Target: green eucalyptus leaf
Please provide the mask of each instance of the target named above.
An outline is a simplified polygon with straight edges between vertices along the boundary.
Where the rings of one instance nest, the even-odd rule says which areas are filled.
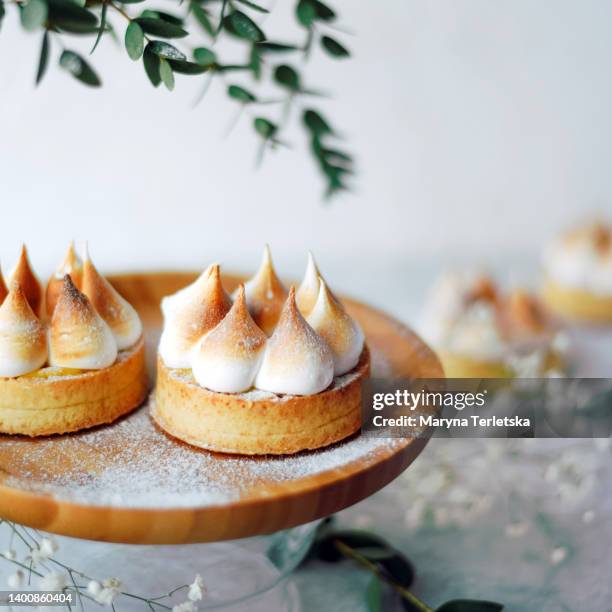
[[[261,54],[258,48],[258,44],[251,45],[250,56],[249,67],[253,74],[253,78],[257,81],[261,80],[262,68],[262,61]]]
[[[164,58],[160,58],[160,67],[159,71],[161,80],[169,91],[173,91],[175,83],[174,76],[172,69],[169,63]]]
[[[309,0],[300,0],[296,7],[296,15],[298,20],[301,24],[307,28],[311,27],[316,17],[316,12],[313,3]]]
[[[135,61],[140,59],[143,54],[144,48],[144,33],[140,25],[136,21],[131,21],[128,26],[125,33],[125,37],[124,41],[127,53],[130,58]]]
[[[189,60],[166,60],[170,65],[174,73],[177,73],[189,75],[195,75],[204,73],[209,70],[209,66],[202,65],[198,63],[187,61]]]
[[[159,36],[165,38],[181,38],[187,36],[188,32],[178,25],[167,21],[164,19],[157,17],[139,17],[133,20],[133,21],[139,24],[144,32],[155,36]]]
[[[377,576],[373,576],[368,583],[366,590],[366,604],[368,612],[383,612],[383,584]]]
[[[453,600],[443,604],[437,608],[435,612],[498,612],[503,609],[503,605],[498,603],[489,601],[467,600]]]
[[[393,555],[376,560],[379,565],[383,568],[384,572],[388,575],[397,583],[404,587],[408,588],[413,584],[415,576],[415,570],[413,565],[407,557],[395,549]]]
[[[269,13],[269,10],[249,0],[236,0],[236,2],[238,2],[252,9],[262,13]]]
[[[35,82],[37,86],[41,81],[45,74],[48,65],[49,47],[49,32],[45,29],[42,40],[40,53],[38,67]]]
[[[139,15],[139,17],[159,19],[175,25],[182,26],[184,22],[183,18],[163,11],[146,9]]]
[[[323,36],[321,39],[321,44],[324,50],[331,56],[337,58],[342,58],[349,57],[350,53],[344,46],[334,39],[328,36]]]
[[[186,60],[186,56],[174,46],[166,42],[155,40],[150,42],[147,46],[153,53],[161,58],[177,60]]]
[[[214,36],[215,32],[207,12],[201,5],[194,1],[190,5],[190,9],[196,20],[202,27],[211,37]]]
[[[278,53],[295,51],[299,49],[299,47],[295,45],[280,43],[264,41],[265,42],[256,43],[255,48],[263,52],[278,52]]]
[[[151,42],[145,48],[143,55],[143,65],[148,78],[155,88],[161,83],[160,70],[160,59],[151,49]]]
[[[197,63],[203,66],[212,66],[217,63],[217,58],[215,52],[205,47],[199,47],[193,50],[193,57]]]
[[[73,51],[65,50],[61,54],[59,62],[60,66],[68,72],[75,78],[86,85],[96,87],[101,85],[100,79],[90,65],[78,54]]]
[[[326,22],[334,20],[336,17],[336,13],[329,7],[323,3],[318,0],[307,0],[312,4],[314,8],[317,19]]]
[[[296,15],[300,23],[307,28],[311,27],[314,21],[318,20],[326,22],[334,20],[336,16],[335,12],[328,6],[317,0],[300,0],[296,8]]]
[[[314,135],[320,137],[326,134],[332,134],[332,129],[328,122],[324,119],[320,113],[311,109],[307,109],[303,115],[303,121],[308,130]]]
[[[48,4],[43,0],[31,0],[20,9],[21,24],[26,31],[34,31],[40,29],[45,24],[48,13]]]
[[[5,12],[4,0],[0,0],[0,27],[5,14],[6,10]]]
[[[98,33],[98,20],[95,14],[89,10],[78,5],[71,0],[48,0],[48,21],[54,26],[61,30],[72,33],[81,34]]]
[[[254,102],[257,100],[256,96],[247,90],[237,85],[230,85],[227,90],[228,96],[239,101],[243,103],[249,103]]]
[[[230,33],[240,38],[254,42],[260,42],[265,40],[265,36],[263,32],[252,19],[242,12],[237,10],[234,10],[223,18],[223,27]]]
[[[290,66],[282,64],[276,67],[274,74],[275,81],[280,85],[294,92],[299,91],[301,87],[300,82],[300,78],[296,70]]]
[[[254,127],[257,133],[261,135],[265,139],[269,139],[273,138],[276,133],[278,129],[277,125],[270,121],[266,119],[261,117],[254,118]]]
[[[108,4],[105,1],[102,5],[100,23],[97,35],[93,46],[90,54],[93,54],[99,43],[102,37],[102,36],[106,29],[106,24]]]

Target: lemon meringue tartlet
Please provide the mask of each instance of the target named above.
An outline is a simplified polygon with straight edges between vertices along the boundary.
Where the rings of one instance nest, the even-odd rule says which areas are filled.
[[[566,318],[595,323],[612,323],[612,224],[592,223],[564,234],[552,242],[545,251],[544,264],[546,278],[543,289],[543,299],[551,310]]]
[[[566,368],[567,341],[565,335],[537,298],[524,289],[503,293],[488,276],[470,273],[444,275],[432,288],[425,306],[421,326],[424,337],[433,345],[443,364],[445,375],[450,378],[490,378],[535,377],[561,374]]]
[[[289,454],[330,445],[354,434],[361,426],[361,384],[369,373],[370,359],[362,331],[322,280],[311,255],[300,292],[292,288],[287,292],[274,270],[268,247],[256,276],[237,289],[232,304],[223,288],[218,265],[211,266],[190,286],[163,300],[164,326],[159,348],[156,396],[151,413],[158,425],[169,434],[195,446],[218,452],[254,455],[265,454]]]
[[[67,258],[50,280],[46,292],[32,290],[34,277],[24,249],[17,270],[11,277],[8,294],[0,303],[0,433],[36,436],[66,433],[111,422],[137,407],[145,397],[147,390],[142,325],[135,311],[96,270],[88,257],[81,277],[77,258],[71,246]],[[38,318],[35,308],[48,313],[46,325]],[[73,280],[67,269],[74,273],[82,292]],[[44,294],[47,302],[44,310],[40,300]],[[59,273],[66,273],[59,281]],[[26,262],[29,273],[24,272]]]

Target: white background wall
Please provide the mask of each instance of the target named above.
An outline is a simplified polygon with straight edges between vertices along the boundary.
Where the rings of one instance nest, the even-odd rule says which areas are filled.
[[[18,29],[14,7],[10,7],[0,36],[0,203],[0,256],[6,267],[12,263],[20,240],[29,242],[33,260],[42,274],[54,267],[70,237],[89,238],[100,268],[202,266],[212,258],[249,271],[264,241],[269,241],[283,270],[298,272],[305,248],[313,249],[325,267],[344,269],[341,284],[354,292],[363,270],[380,275],[389,261],[401,271],[428,259],[454,261],[458,256],[481,262],[510,253],[537,253],[541,239],[588,211],[612,212],[612,120],[612,4],[607,0],[512,0],[380,0],[376,2],[334,1],[343,21],[356,35],[340,37],[355,53],[351,61],[333,62],[316,53],[306,72],[306,81],[333,92],[333,99],[319,102],[358,155],[360,169],[355,194],[323,205],[320,200],[322,184],[306,152],[301,132],[294,134],[295,150],[269,155],[260,171],[253,171],[256,142],[246,118],[227,140],[222,136],[232,113],[218,83],[199,107],[190,108],[201,84],[179,75],[175,93],[152,89],[141,70],[108,38],[91,59],[105,80],[102,90],[86,89],[52,65],[42,87],[33,87],[39,39]],[[294,24],[288,0],[280,0],[265,27],[282,39],[292,38]]]

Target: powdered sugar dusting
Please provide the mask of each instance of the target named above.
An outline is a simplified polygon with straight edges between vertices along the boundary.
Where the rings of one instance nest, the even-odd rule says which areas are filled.
[[[285,457],[247,457],[216,454],[194,448],[170,438],[153,425],[146,406],[114,425],[74,435],[32,441],[17,437],[1,437],[2,448],[18,459],[4,468],[9,474],[6,485],[45,493],[57,499],[97,506],[152,508],[200,507],[221,505],[253,496],[273,486],[344,467],[355,461],[404,445],[405,441],[358,436],[326,449]],[[61,471],[57,469],[58,462],[63,467]]]

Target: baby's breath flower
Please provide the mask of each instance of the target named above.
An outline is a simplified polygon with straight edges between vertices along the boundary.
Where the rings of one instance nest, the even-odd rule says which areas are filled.
[[[549,559],[552,565],[559,565],[567,558],[568,552],[567,548],[563,547],[557,547],[551,551]]]
[[[189,600],[193,602],[202,600],[202,599],[206,592],[206,589],[201,574],[196,574],[194,581],[189,587],[188,595],[187,596]]]
[[[509,538],[519,538],[525,535],[529,528],[529,523],[522,521],[510,523],[505,526],[505,535]]]
[[[583,513],[582,518],[582,519],[585,524],[589,524],[592,523],[595,518],[595,512],[592,510],[588,510]]]
[[[94,597],[94,598],[98,596],[102,590],[102,586],[100,582],[96,580],[91,580],[87,585],[87,592]]]
[[[54,539],[45,537],[40,542],[37,548],[33,549],[30,556],[33,563],[35,565],[50,558],[58,549],[58,545]]]
[[[109,606],[112,604],[114,600],[120,593],[121,581],[117,578],[111,577],[104,580],[101,585],[98,581],[91,581],[88,586],[88,591],[91,585],[91,587],[97,594],[91,593],[98,604]]]
[[[8,549],[2,553],[2,556],[6,559],[11,561],[16,559],[16,551],[13,549]]]
[[[51,572],[40,579],[39,585],[41,590],[56,591],[61,591],[67,586],[67,582],[65,574],[55,572]]]
[[[192,601],[186,601],[182,603],[174,606],[173,605],[172,612],[197,612],[197,608],[196,604]]]
[[[18,570],[9,576],[7,580],[7,584],[9,588],[14,589],[19,589],[24,585],[25,579],[24,573],[20,570]]]

